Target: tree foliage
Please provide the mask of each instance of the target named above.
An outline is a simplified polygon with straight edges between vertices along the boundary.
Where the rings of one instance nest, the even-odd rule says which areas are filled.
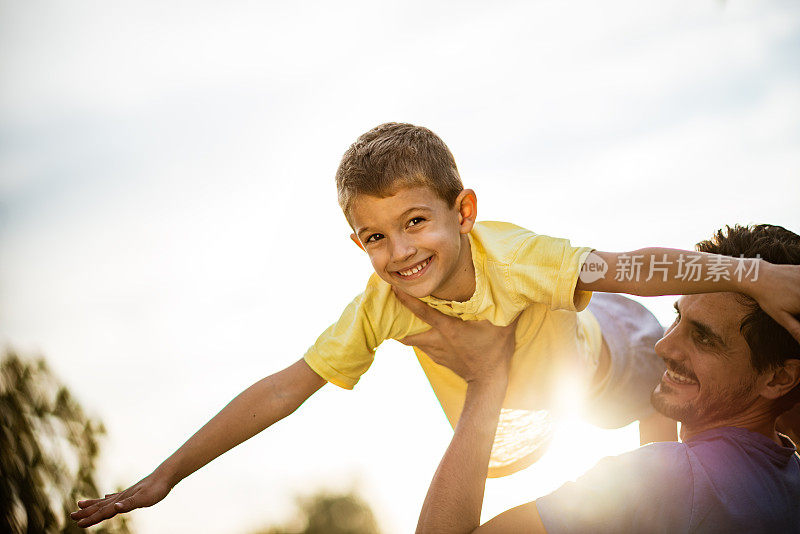
[[[98,494],[94,478],[95,463],[99,450],[98,439],[106,433],[102,423],[86,416],[79,403],[51,372],[43,359],[30,360],[21,358],[12,350],[8,349],[0,362],[0,532],[13,534],[34,533],[85,533],[69,519],[68,514],[76,509],[76,501],[85,496]],[[125,517],[119,517],[94,531],[110,534],[126,534],[130,532]]]
[[[325,492],[319,492],[310,496],[297,498],[298,513],[294,520],[288,525],[271,527],[257,531],[253,534],[379,534],[374,515],[369,506],[365,502],[352,492],[347,494],[333,494]]]

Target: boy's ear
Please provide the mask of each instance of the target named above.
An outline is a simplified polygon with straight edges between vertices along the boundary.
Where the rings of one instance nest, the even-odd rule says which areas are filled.
[[[477,200],[475,192],[471,189],[463,189],[455,201],[455,205],[459,212],[459,219],[460,231],[462,234],[466,234],[470,232],[476,220],[477,212]]]
[[[351,240],[362,250],[365,251],[364,247],[358,238],[355,233],[351,233],[350,236]]]
[[[762,391],[762,396],[771,399],[778,399],[793,389],[800,381],[800,359],[787,359],[782,365],[771,372],[770,379]]]

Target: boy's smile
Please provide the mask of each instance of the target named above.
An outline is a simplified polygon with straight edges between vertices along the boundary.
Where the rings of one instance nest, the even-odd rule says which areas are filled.
[[[369,256],[376,273],[386,282],[411,295],[419,298],[432,295],[440,299],[466,301],[471,297],[475,287],[474,269],[467,234],[474,224],[476,205],[474,193],[470,190],[463,190],[452,208],[426,186],[402,187],[393,195],[384,198],[361,194],[353,202],[349,218],[355,232],[351,237]]]
[[[430,264],[433,257],[431,256],[408,269],[402,270],[398,270],[396,273],[401,279],[408,280],[414,279],[418,277],[422,276],[429,264]]]

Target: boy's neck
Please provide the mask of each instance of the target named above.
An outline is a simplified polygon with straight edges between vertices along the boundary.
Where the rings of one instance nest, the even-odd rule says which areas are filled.
[[[476,289],[475,267],[472,260],[471,245],[469,238],[467,234],[461,234],[461,244],[457,266],[448,279],[432,296],[440,299],[461,302],[468,301],[473,295]]]

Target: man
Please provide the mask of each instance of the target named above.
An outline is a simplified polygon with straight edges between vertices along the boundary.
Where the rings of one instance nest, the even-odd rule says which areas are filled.
[[[413,343],[463,378],[468,384],[465,404],[452,441],[432,481],[418,523],[418,532],[717,532],[800,532],[800,459],[792,442],[775,431],[776,420],[800,399],[800,344],[750,299],[734,292],[683,296],[676,303],[677,317],[655,348],[668,367],[651,399],[658,412],[681,421],[681,443],[656,443],[619,456],[604,459],[581,478],[536,501],[514,508],[479,526],[488,460],[507,383],[509,356],[514,347],[513,325],[501,329],[485,322],[468,324],[439,314],[415,299],[399,294],[402,301],[434,328],[403,342]],[[698,250],[733,256],[760,257],[771,263],[800,264],[800,236],[778,226],[763,225],[734,228],[698,245]]]

